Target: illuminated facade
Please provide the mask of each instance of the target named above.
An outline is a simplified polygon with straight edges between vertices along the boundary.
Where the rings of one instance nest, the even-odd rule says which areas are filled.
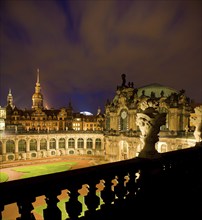
[[[100,156],[104,155],[104,135],[100,132],[83,132],[85,131],[79,133],[75,131],[70,132],[42,134],[44,133],[32,133],[26,134],[28,133],[18,134],[4,134],[1,136],[0,147],[0,161],[5,161],[22,160],[31,159],[44,158],[56,156],[69,155],[89,155]]]
[[[153,84],[139,88],[134,88],[133,82],[126,83],[126,78],[125,74],[122,74],[122,84],[117,87],[116,94],[112,101],[108,100],[105,109],[106,133],[105,131],[106,152],[108,159],[113,161],[131,158],[131,155],[138,155],[138,154],[142,148],[142,144],[140,141],[140,132],[136,122],[137,114],[142,112],[147,108],[151,107],[161,113],[166,113],[166,121],[165,125],[161,126],[160,135],[160,139],[155,148],[160,152],[164,152],[174,150],[190,147],[195,145],[195,140],[193,136],[193,129],[190,123],[190,113],[193,112],[193,108],[189,98],[185,97],[185,90],[178,91],[158,84]]]

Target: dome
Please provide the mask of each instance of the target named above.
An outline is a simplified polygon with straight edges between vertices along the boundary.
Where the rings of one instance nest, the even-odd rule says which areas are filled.
[[[171,95],[173,93],[178,93],[176,94],[180,93],[176,90],[172,88],[165,86],[155,83],[153,84],[152,84],[142,87],[138,88],[138,92],[137,93],[139,98],[144,92],[145,97],[146,96],[151,96],[152,91],[153,92],[157,98],[161,97],[162,92],[163,92],[163,96],[167,97]]]
[[[80,113],[80,114],[87,115],[93,115],[93,114],[87,111],[83,111],[81,112]]]

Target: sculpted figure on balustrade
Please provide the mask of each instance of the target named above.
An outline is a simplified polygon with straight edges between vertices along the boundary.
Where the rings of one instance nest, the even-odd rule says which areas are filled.
[[[149,107],[146,109],[141,113],[137,113],[136,124],[138,125],[141,132],[140,139],[143,145],[143,148],[139,155],[139,157],[154,157],[158,156],[158,153],[156,149],[155,148],[155,143],[158,142],[159,138],[158,133],[159,135],[160,129],[160,127],[166,123],[166,113],[160,113],[153,108],[151,107]]]
[[[195,113],[191,115],[190,120],[193,126],[195,126],[194,135],[195,138],[197,143],[202,141],[202,105],[201,105],[199,106],[198,106],[194,109]]]

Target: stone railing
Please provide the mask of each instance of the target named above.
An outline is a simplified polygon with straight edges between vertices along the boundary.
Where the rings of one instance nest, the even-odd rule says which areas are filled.
[[[193,216],[202,216],[201,206],[202,186],[202,144],[200,143],[196,147],[160,154],[159,158],[150,159],[142,158],[138,158],[74,170],[19,180],[2,183],[0,185],[0,206],[2,218],[7,205],[13,203],[18,207],[18,217],[15,219],[26,220],[37,219],[34,207],[35,200],[40,196],[44,196],[46,208],[42,212],[42,219],[46,220],[77,219],[99,220],[104,219],[143,219],[146,217],[155,218],[160,216],[163,220],[165,216],[169,219],[180,217],[179,219],[186,217],[189,219],[198,219]],[[63,202],[63,208],[58,208],[58,202]],[[62,200],[61,193],[66,195],[67,200]]]

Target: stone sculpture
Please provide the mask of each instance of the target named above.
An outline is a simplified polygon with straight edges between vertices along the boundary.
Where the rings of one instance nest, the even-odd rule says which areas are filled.
[[[146,109],[141,113],[137,113],[136,124],[138,125],[141,132],[141,134],[140,139],[143,144],[143,148],[139,155],[139,157],[151,158],[158,157],[158,153],[156,149],[155,148],[155,143],[158,142],[159,138],[158,133],[159,135],[160,129],[160,127],[166,123],[166,113],[161,113],[157,112],[154,108],[150,107]]]
[[[194,136],[196,140],[197,144],[198,143],[202,141],[202,105],[200,106],[199,106],[194,109],[195,113],[195,114],[190,117],[190,119],[192,123],[195,127]]]

